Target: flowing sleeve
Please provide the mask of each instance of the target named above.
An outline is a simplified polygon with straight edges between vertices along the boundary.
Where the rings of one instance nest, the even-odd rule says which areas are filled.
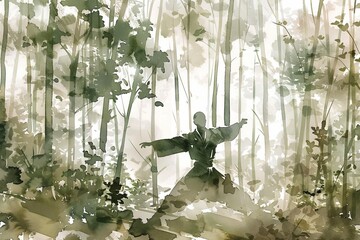
[[[184,137],[179,136],[169,139],[165,139],[157,140],[152,142],[152,146],[156,152],[158,157],[163,157],[182,152],[185,152],[189,150],[189,144],[188,139]]]
[[[217,132],[218,138],[218,143],[220,143],[226,141],[231,141],[235,139],[238,136],[241,126],[239,123],[235,123],[227,127],[220,127],[215,129],[216,134]]]

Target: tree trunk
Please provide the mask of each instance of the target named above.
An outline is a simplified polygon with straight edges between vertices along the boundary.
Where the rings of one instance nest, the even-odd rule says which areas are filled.
[[[6,133],[5,125],[6,127],[6,115],[7,117],[5,103],[6,103],[5,99],[6,85],[6,67],[5,60],[7,44],[8,34],[8,27],[9,5],[9,0],[4,0],[4,7],[3,30],[3,35],[1,48],[0,59],[1,63],[0,68],[1,68],[0,83],[0,161],[5,160],[6,162],[6,153],[5,149],[6,137],[5,131]]]
[[[284,157],[283,161],[285,162],[287,158],[288,146],[287,120],[285,104],[284,97],[285,99],[284,92],[284,85],[281,73],[279,80],[279,92],[280,98],[281,114],[283,135],[284,153]],[[281,63],[283,68],[283,73],[285,70],[285,60],[283,60],[282,49],[282,39],[280,31],[280,26],[277,26],[277,41],[278,55],[279,67],[281,67]],[[278,22],[280,21],[279,16],[279,12],[280,6],[279,0],[275,0],[275,11],[276,19]],[[285,174],[286,170],[284,168],[284,176]]]
[[[239,77],[238,98],[239,99],[238,106],[238,121],[240,122],[242,118],[242,94],[243,74],[243,50],[244,46],[243,41],[239,35],[239,61],[240,59],[239,68]],[[237,154],[238,162],[238,179],[240,188],[243,188],[243,177],[242,156],[242,139],[241,130],[240,128],[238,139],[238,156]],[[239,27],[239,33],[242,33],[241,24],[242,19],[239,17],[238,23]],[[242,7],[241,0],[239,3],[239,12],[241,12]]]
[[[213,127],[217,127],[217,100],[218,84],[218,80],[219,58],[221,42],[222,31],[223,9],[223,0],[220,0],[219,5],[220,5],[219,18],[219,23],[217,31],[217,36],[215,54],[214,76],[213,86],[212,103],[212,125]]]
[[[256,127],[255,114],[253,114],[252,129],[251,148],[251,171],[252,181],[256,180],[256,147],[257,139],[255,139],[255,131]],[[252,99],[252,110],[255,111],[256,103],[256,87],[255,74],[256,70],[255,59],[254,62],[253,68],[254,70],[253,77],[252,92],[253,90]],[[255,195],[255,190],[254,192],[254,197]]]
[[[54,43],[52,38],[47,41],[46,53],[45,74],[45,134],[45,154],[48,161],[52,161],[53,145],[53,113],[52,109],[53,105],[53,80],[54,76],[53,63],[53,47]],[[52,29],[55,23],[57,0],[51,0],[49,7],[50,8],[49,13],[49,17],[47,29],[48,32],[52,32]]]
[[[270,153],[270,141],[269,137],[268,116],[268,100],[269,102],[268,93],[268,77],[267,60],[264,41],[265,41],[264,37],[263,22],[263,9],[260,1],[258,1],[258,12],[259,34],[260,44],[261,58],[261,62],[263,77],[263,131],[264,137],[265,159],[265,181],[267,181],[269,172],[268,172]]]
[[[151,166],[152,164],[151,170],[152,174],[153,200],[153,205],[156,206],[158,205],[158,191],[157,180],[158,176],[157,163],[157,157],[155,152],[153,148],[152,147],[151,158]],[[159,38],[160,34],[161,20],[163,4],[163,0],[161,0],[160,3],[157,19],[155,37],[154,47],[154,51],[158,51]],[[156,131],[155,133],[156,127],[155,125],[156,121],[155,102],[155,98],[152,98],[151,103],[152,101],[151,112],[151,141],[155,141],[156,139]],[[156,95],[157,79],[157,68],[153,66],[152,73],[151,88],[153,93]]]
[[[124,123],[121,141],[121,144],[120,149],[118,153],[117,160],[117,164],[116,166],[114,179],[118,177],[121,180],[122,167],[124,154],[125,145],[126,141],[125,141],[128,128],[130,115],[131,115],[132,107],[136,97],[138,85],[140,84],[141,78],[139,71],[140,71],[139,67],[137,67],[132,85],[130,97],[129,102],[126,113],[124,115]]]
[[[230,0],[229,4],[229,8],[226,26],[225,41],[225,77],[224,84],[225,82],[224,89],[224,122],[225,126],[230,126],[230,101],[231,69],[231,37],[232,19],[234,7],[234,0]],[[230,173],[232,165],[231,146],[231,142],[225,142],[225,173]]]
[[[173,19],[172,39],[173,41],[173,61],[174,81],[175,97],[176,117],[176,124],[177,134],[179,137],[180,133],[180,99],[179,94],[180,96],[179,89],[179,75],[178,68],[177,51],[177,47],[175,35],[175,24]],[[180,166],[179,157],[180,156],[176,155],[176,179],[180,179]],[[174,1],[173,6],[176,6],[177,1],[175,0]],[[175,8],[172,10],[175,11]]]
[[[109,113],[109,107],[110,95],[106,94],[104,97],[103,101],[102,116],[100,130],[100,148],[102,152],[106,152],[107,134],[108,125],[109,119],[108,117]],[[119,20],[123,20],[126,10],[128,6],[128,0],[123,0],[120,9],[118,17]],[[119,43],[114,43],[114,45],[112,49],[112,56],[111,56],[113,60],[116,59],[117,53],[116,55],[117,48],[117,44]],[[101,40],[101,35],[100,37],[100,42]],[[126,140],[121,140],[124,141]]]
[[[188,16],[187,27],[187,43],[186,41],[187,47],[186,46],[187,54],[186,52],[187,59],[186,63],[187,69],[187,73],[188,99],[188,118],[189,130],[192,131],[192,123],[193,125],[192,118],[192,105],[191,96],[192,98],[191,89],[190,70],[190,32],[191,20],[190,16],[191,8],[191,2],[193,1],[188,0],[187,9]]]

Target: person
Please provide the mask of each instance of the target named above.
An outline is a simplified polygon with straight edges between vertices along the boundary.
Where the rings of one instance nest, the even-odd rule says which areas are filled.
[[[169,195],[167,195],[155,214],[148,220],[147,224],[142,224],[140,219],[135,220],[129,230],[132,235],[137,236],[151,234],[151,230],[156,226],[162,226],[161,219],[164,215],[176,213],[181,211],[193,202],[203,199],[214,202],[222,202],[232,209],[240,211],[246,211],[244,204],[239,204],[242,199],[246,199],[247,205],[251,205],[252,201],[248,196],[246,198],[244,192],[234,186],[229,174],[225,174],[225,176],[213,167],[213,161],[215,157],[217,144],[218,145],[225,141],[232,141],[237,137],[241,127],[247,123],[247,119],[242,119],[241,121],[226,127],[210,128],[206,128],[206,118],[204,112],[196,112],[193,117],[193,122],[197,128],[192,132],[169,139],[163,139],[150,142],[144,142],[140,144],[141,148],[152,146],[158,157],[163,157],[182,152],[189,152],[190,158],[195,161],[192,169],[178,182]]]

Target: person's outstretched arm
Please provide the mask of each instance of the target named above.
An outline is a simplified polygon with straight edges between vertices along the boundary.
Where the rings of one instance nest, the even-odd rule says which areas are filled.
[[[144,142],[139,144],[142,148],[150,146],[154,147],[153,148],[156,152],[158,157],[163,157],[182,152],[185,152],[189,150],[189,144],[187,139],[183,137],[180,136],[169,139],[164,139],[158,140],[151,142]]]
[[[231,141],[235,139],[238,135],[241,127],[245,124],[247,124],[247,119],[242,119],[241,121],[233,124],[227,127],[221,127],[217,128],[221,136],[221,142],[226,141]]]

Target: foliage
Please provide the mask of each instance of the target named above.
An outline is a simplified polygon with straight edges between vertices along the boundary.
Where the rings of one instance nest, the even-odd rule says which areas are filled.
[[[356,15],[360,5],[345,1],[351,7],[332,1],[304,2],[297,10],[278,0],[265,4],[260,1],[199,0],[177,1],[43,0],[4,0],[2,23],[4,31],[1,50],[0,113],[0,239],[13,239],[39,233],[55,239],[66,231],[73,231],[64,239],[80,239],[81,232],[93,239],[104,239],[117,231],[125,239],[131,238],[128,231],[131,226],[148,228],[141,234],[172,239],[179,235],[191,237],[229,239],[355,239],[359,236],[358,227],[360,216],[358,169],[360,129],[358,113],[360,52],[358,46],[359,22]],[[169,159],[154,167],[154,159],[148,159],[133,141],[147,141],[148,104],[151,98],[157,112],[151,120],[152,129],[158,128],[171,135],[171,120],[158,114],[172,115],[172,87],[175,91],[177,133],[188,132],[180,114],[192,120],[191,107],[206,108],[215,127],[217,118],[218,90],[226,89],[232,113],[238,111],[239,122],[243,116],[254,117],[253,125],[243,130],[238,140],[238,162],[232,164],[229,157],[235,154],[216,155],[215,163],[222,167],[224,159],[230,164],[225,170],[224,185],[227,195],[235,191],[232,180],[237,173],[240,187],[245,193],[236,202],[246,205],[245,197],[251,196],[251,203],[256,203],[256,211],[242,212],[227,208],[226,203],[202,199],[166,220],[166,230],[153,228],[154,218],[143,224],[144,219],[156,214],[155,206],[151,205],[152,189],[159,188],[162,198],[170,190],[153,180],[174,165]],[[51,146],[47,145],[45,131],[54,135]],[[155,16],[159,2],[164,3],[163,12]],[[286,132],[278,132],[280,116]],[[226,82],[217,76],[224,70],[227,74]],[[8,6],[10,2],[10,24],[7,24]],[[192,76],[187,83],[183,82],[183,75]],[[51,108],[43,94],[50,96]],[[151,79],[167,79],[155,84]],[[262,138],[267,142],[265,147],[259,144]],[[52,157],[46,156],[51,149]],[[253,135],[250,141],[249,128]],[[272,31],[277,32],[276,40]]]

